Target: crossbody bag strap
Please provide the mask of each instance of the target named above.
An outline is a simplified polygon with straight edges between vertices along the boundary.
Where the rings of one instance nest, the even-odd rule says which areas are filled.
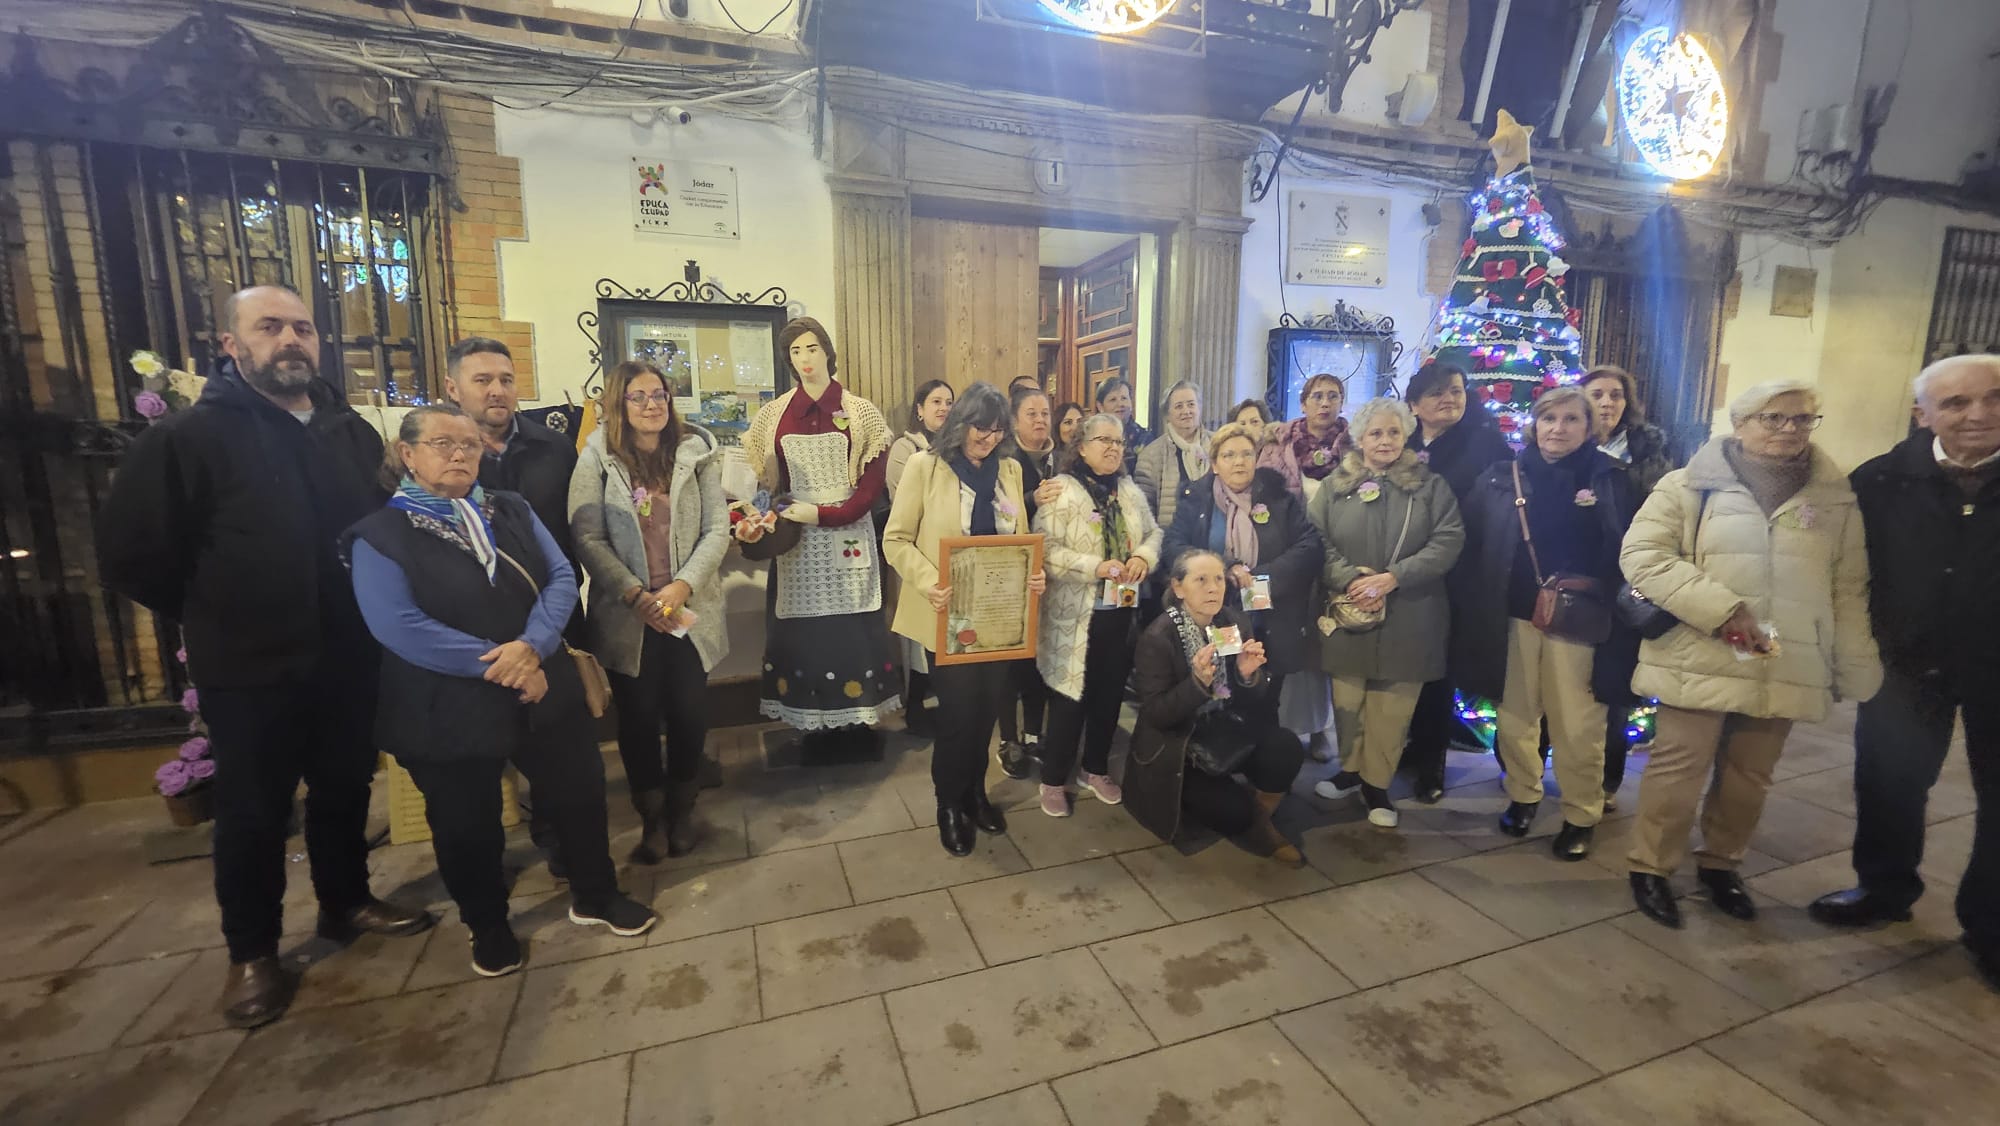
[[[1415,495],[1411,494],[1408,498],[1403,524],[1385,566],[1391,565],[1398,560],[1401,548],[1405,541],[1412,518],[1415,502]]]
[[[1517,515],[1526,545],[1529,551],[1538,587],[1544,580],[1536,551],[1533,544],[1526,512],[1527,500],[1524,494],[1518,460],[1511,465]]]

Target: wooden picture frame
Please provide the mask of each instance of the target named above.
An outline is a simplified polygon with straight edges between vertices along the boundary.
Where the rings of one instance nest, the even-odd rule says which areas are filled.
[[[1027,577],[1043,569],[1044,536],[1038,534],[944,537],[939,542],[938,573],[953,592],[947,608],[938,612],[933,650],[933,662],[939,666],[1030,659],[1037,654],[1040,597],[1026,590]],[[997,615],[1001,623],[998,644],[982,643],[976,636],[981,625],[991,629]]]

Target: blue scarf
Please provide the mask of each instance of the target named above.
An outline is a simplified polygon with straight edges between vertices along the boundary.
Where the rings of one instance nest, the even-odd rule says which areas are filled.
[[[970,528],[965,530],[971,536],[992,535],[998,533],[994,507],[1000,459],[989,454],[979,466],[974,467],[962,453],[949,459],[949,463],[960,481],[974,492]]]
[[[494,582],[498,553],[490,523],[485,513],[486,497],[482,486],[475,484],[468,498],[444,498],[431,493],[406,475],[389,501],[389,506],[429,520],[440,526],[483,567],[490,584]]]

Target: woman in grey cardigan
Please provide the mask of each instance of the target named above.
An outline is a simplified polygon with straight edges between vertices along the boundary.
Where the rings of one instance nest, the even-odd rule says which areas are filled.
[[[608,673],[617,713],[618,745],[643,833],[630,858],[648,865],[691,852],[698,840],[693,811],[699,789],[698,772],[707,732],[707,674],[728,652],[718,571],[730,540],[721,484],[721,456],[712,434],[679,418],[663,376],[650,364],[627,362],[616,366],[606,378],[604,425],[586,441],[570,484],[569,513],[576,557],[588,576],[586,619],[592,649]]]
[[[1330,799],[1360,787],[1372,824],[1393,828],[1400,818],[1387,794],[1422,686],[1443,676],[1450,611],[1444,580],[1464,545],[1464,530],[1452,489],[1404,446],[1415,424],[1409,408],[1400,401],[1378,398],[1356,410],[1351,427],[1356,446],[1324,481],[1309,507],[1309,516],[1326,543],[1324,586],[1330,592],[1345,592],[1362,609],[1387,611],[1379,626],[1363,631],[1336,629],[1322,641],[1323,668],[1332,678],[1341,771],[1315,786],[1315,792]]]

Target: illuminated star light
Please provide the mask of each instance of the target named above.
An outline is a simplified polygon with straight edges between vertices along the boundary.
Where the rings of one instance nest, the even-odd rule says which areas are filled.
[[[1627,50],[1617,81],[1620,109],[1630,139],[1648,165],[1661,174],[1680,180],[1708,174],[1720,158],[1728,134],[1728,99],[1721,74],[1703,44],[1689,33],[1673,36],[1665,26],[1645,30]]]
[[[1040,0],[1043,7],[1062,20],[1084,30],[1102,34],[1116,34],[1133,32],[1149,26],[1164,16],[1174,7],[1177,0]]]

